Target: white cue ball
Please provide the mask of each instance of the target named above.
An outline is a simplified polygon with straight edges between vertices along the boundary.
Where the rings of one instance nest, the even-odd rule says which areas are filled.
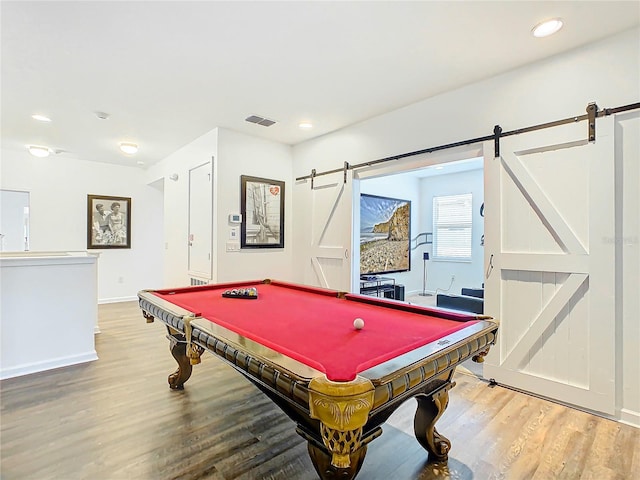
[[[364,320],[360,318],[356,318],[353,323],[355,329],[357,330],[361,330],[364,326]]]

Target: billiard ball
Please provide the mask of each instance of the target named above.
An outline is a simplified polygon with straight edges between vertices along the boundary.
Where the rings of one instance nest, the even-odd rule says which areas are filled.
[[[357,330],[361,330],[364,326],[364,320],[360,318],[356,318],[353,323],[355,329]]]

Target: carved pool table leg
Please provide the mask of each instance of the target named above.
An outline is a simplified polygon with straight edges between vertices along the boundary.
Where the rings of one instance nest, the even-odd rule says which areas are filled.
[[[489,347],[484,350],[476,353],[472,358],[473,362],[478,363],[483,363],[485,360],[484,356],[485,357],[489,352]]]
[[[189,358],[187,355],[187,345],[185,341],[170,334],[170,349],[171,353],[178,365],[178,367],[176,371],[168,376],[168,382],[171,389],[183,390],[184,384],[190,377],[192,372],[192,366]]]
[[[309,444],[309,453],[318,473],[323,480],[336,478],[353,479],[361,467],[366,451],[366,444],[376,436],[369,436],[363,440],[363,430],[374,402],[374,387],[370,380],[359,376],[349,382],[334,382],[323,376],[313,378],[308,386],[310,418],[319,420],[319,434],[321,442],[317,445]]]
[[[452,383],[448,383],[441,389],[430,395],[420,395],[416,396],[418,406],[414,420],[414,430],[416,438],[421,445],[429,454],[429,460],[443,462],[448,460],[448,455],[451,445],[450,441],[445,437],[437,432],[435,424],[447,408],[449,398],[448,391],[456,384]]]
[[[351,480],[355,478],[361,468],[364,461],[367,449],[367,445],[364,445],[356,451],[349,454],[349,466],[345,468],[337,468],[331,464],[332,456],[325,450],[316,446],[312,442],[308,442],[308,451],[313,464],[321,480],[331,480],[335,479],[346,480]]]
[[[153,323],[154,321],[154,316],[143,310],[142,313],[146,321],[146,323]]]

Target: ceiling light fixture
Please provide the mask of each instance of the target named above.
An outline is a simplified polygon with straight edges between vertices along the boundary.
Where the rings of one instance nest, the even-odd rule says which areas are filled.
[[[133,143],[124,143],[124,142],[119,145],[121,151],[126,154],[131,155],[137,153],[138,149],[138,145]]]
[[[32,117],[34,119],[43,122],[51,122],[51,119],[48,117],[44,115],[40,114],[33,114]]]
[[[300,129],[309,129],[313,128],[313,124],[309,122],[303,122],[298,125]]]
[[[102,120],[107,120],[110,116],[111,115],[105,112],[97,111],[93,113],[97,116],[96,117]]]
[[[50,150],[48,147],[44,146],[29,145],[27,148],[30,154],[36,157],[43,158],[49,156],[50,152]]]
[[[538,24],[532,29],[532,35],[537,38],[541,38],[549,36],[557,32],[562,28],[563,24],[563,20],[559,18],[555,18],[550,20],[545,21]]]

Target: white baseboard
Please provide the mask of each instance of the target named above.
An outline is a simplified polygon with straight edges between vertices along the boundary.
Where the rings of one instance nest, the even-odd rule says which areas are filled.
[[[640,429],[640,412],[633,411],[628,409],[621,409],[619,419],[620,422]]]
[[[94,349],[93,351],[71,356],[58,358],[41,362],[21,365],[0,370],[0,379],[6,379],[58,368],[64,367],[96,360],[98,359],[97,353]]]
[[[423,292],[422,290],[412,290],[410,291],[405,291],[405,298],[409,296],[422,296]],[[425,293],[429,296],[434,296],[435,292],[430,290],[426,290]]]
[[[110,298],[98,299],[98,304],[118,303],[122,302],[137,301],[139,297],[135,296],[132,296],[128,297],[118,297]]]

